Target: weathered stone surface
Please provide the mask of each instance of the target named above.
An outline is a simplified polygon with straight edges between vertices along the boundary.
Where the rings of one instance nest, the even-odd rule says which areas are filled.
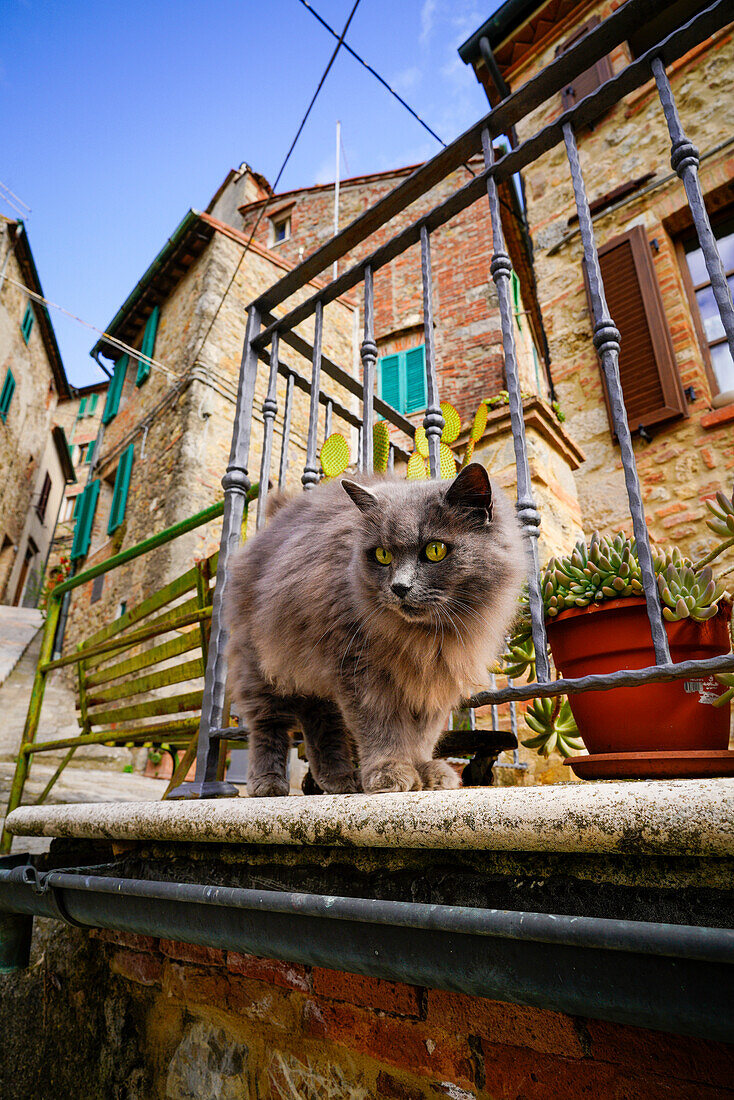
[[[7,818],[8,829],[15,835],[237,843],[346,846],[570,852],[647,852],[724,855],[734,852],[734,780],[730,779],[621,782],[558,785],[554,787],[478,788],[453,791],[273,799],[233,799],[205,802],[128,803],[121,805],[28,806],[17,809]]]
[[[177,1048],[167,1070],[165,1100],[201,1100],[205,1097],[215,1097],[219,1100],[239,1100],[248,1095],[248,1047],[238,1042],[221,1027],[217,1027],[206,1021],[196,1021],[189,1026]]]

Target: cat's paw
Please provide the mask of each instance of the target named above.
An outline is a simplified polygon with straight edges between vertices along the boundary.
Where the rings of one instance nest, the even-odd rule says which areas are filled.
[[[349,794],[363,791],[359,769],[350,772],[332,775],[328,777],[321,777],[321,785],[324,792],[331,794]]]
[[[409,763],[401,761],[390,761],[366,773],[363,769],[363,785],[366,793],[387,793],[402,792],[422,789],[421,777],[416,769]]]
[[[441,760],[431,760],[418,765],[417,769],[421,779],[423,789],[429,790],[450,789],[456,789],[460,787],[460,778],[449,764]]]
[[[265,774],[248,779],[248,793],[250,797],[262,797],[285,796],[289,794],[289,784],[287,780],[280,775],[273,773],[267,773]]]

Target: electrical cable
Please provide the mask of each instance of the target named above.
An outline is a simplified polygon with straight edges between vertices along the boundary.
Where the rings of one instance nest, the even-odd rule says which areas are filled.
[[[447,147],[445,142],[389,84],[384,78],[357,53],[348,43],[344,42],[343,45],[345,50],[377,79],[380,84],[415,118],[426,131],[445,148]],[[333,37],[338,37],[337,33],[306,0],[298,0]],[[465,162],[464,166],[473,177],[477,174]]]
[[[361,0],[356,0],[353,6],[332,54],[319,82],[281,166],[272,187],[273,194],[281,178],[317,98],[340,49],[344,42],[344,38]],[[256,233],[265,210],[265,204],[260,210],[247,242],[214,314],[194,356],[194,361],[198,357],[215,323],[222,306],[233,284]]]

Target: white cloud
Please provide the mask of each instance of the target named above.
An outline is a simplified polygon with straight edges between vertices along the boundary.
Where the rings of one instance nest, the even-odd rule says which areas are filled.
[[[421,31],[419,40],[422,47],[426,46],[431,36],[433,31],[438,4],[438,0],[424,0],[420,15]]]
[[[395,75],[391,80],[391,84],[394,89],[399,92],[405,94],[415,88],[421,79],[422,71],[418,66],[413,66],[403,70]]]

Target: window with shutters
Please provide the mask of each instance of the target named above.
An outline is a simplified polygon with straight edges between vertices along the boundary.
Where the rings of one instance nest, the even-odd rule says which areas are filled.
[[[21,323],[21,330],[24,341],[26,345],[29,341],[35,318],[33,308],[30,302],[28,302]]]
[[[87,401],[87,397],[85,395],[80,401],[77,414],[77,419],[82,419],[86,414]]]
[[[720,396],[723,404],[729,399],[734,402],[734,363],[697,235],[683,239],[683,247],[685,258],[684,282],[693,311],[702,351],[708,361],[709,375],[714,393]],[[725,220],[714,223],[713,228],[730,291],[734,297],[734,217],[729,216]]]
[[[687,414],[685,400],[675,360],[672,342],[664,311],[661,293],[655,274],[650,245],[643,227],[637,227],[599,247],[599,260],[609,314],[620,333],[619,369],[630,431],[634,432]],[[606,386],[600,364],[605,401],[611,427],[612,422]],[[584,267],[587,297],[590,291]]]
[[[78,498],[78,505],[75,511],[76,519],[71,552],[70,556],[73,561],[86,556],[89,549],[96,508],[100,490],[100,479],[95,479],[86,486],[83,492]]]
[[[134,457],[134,444],[130,444],[122,454],[116,473],[111,507],[107,530],[110,535],[120,526],[124,519]]]
[[[605,56],[584,72],[578,75],[571,84],[562,89],[561,94],[563,110],[567,110],[599,87],[613,76],[609,57]],[[574,46],[601,22],[598,16],[594,16],[556,49],[556,56],[560,56]]]
[[[6,423],[9,410],[12,399],[16,386],[14,377],[10,368],[8,368],[3,382],[2,390],[0,392],[0,420]]]
[[[102,417],[102,423],[106,425],[112,421],[117,414],[129,363],[129,356],[125,354],[116,361],[113,378],[110,382]]]
[[[46,471],[40,494],[39,499],[36,505],[36,512],[41,523],[44,522],[48,501],[52,485],[51,477]]]
[[[93,393],[90,398],[87,411],[87,415],[91,417],[95,414],[98,403],[99,395],[98,393]]]
[[[149,359],[153,357],[159,317],[159,307],[155,306],[146,323],[140,350],[143,356]],[[147,360],[142,358],[138,360],[138,366],[136,380],[136,386],[140,386],[146,380],[150,373],[151,365]]]
[[[378,360],[378,384],[379,396],[388,404],[401,413],[409,414],[426,408],[425,345],[420,346],[384,356]]]

